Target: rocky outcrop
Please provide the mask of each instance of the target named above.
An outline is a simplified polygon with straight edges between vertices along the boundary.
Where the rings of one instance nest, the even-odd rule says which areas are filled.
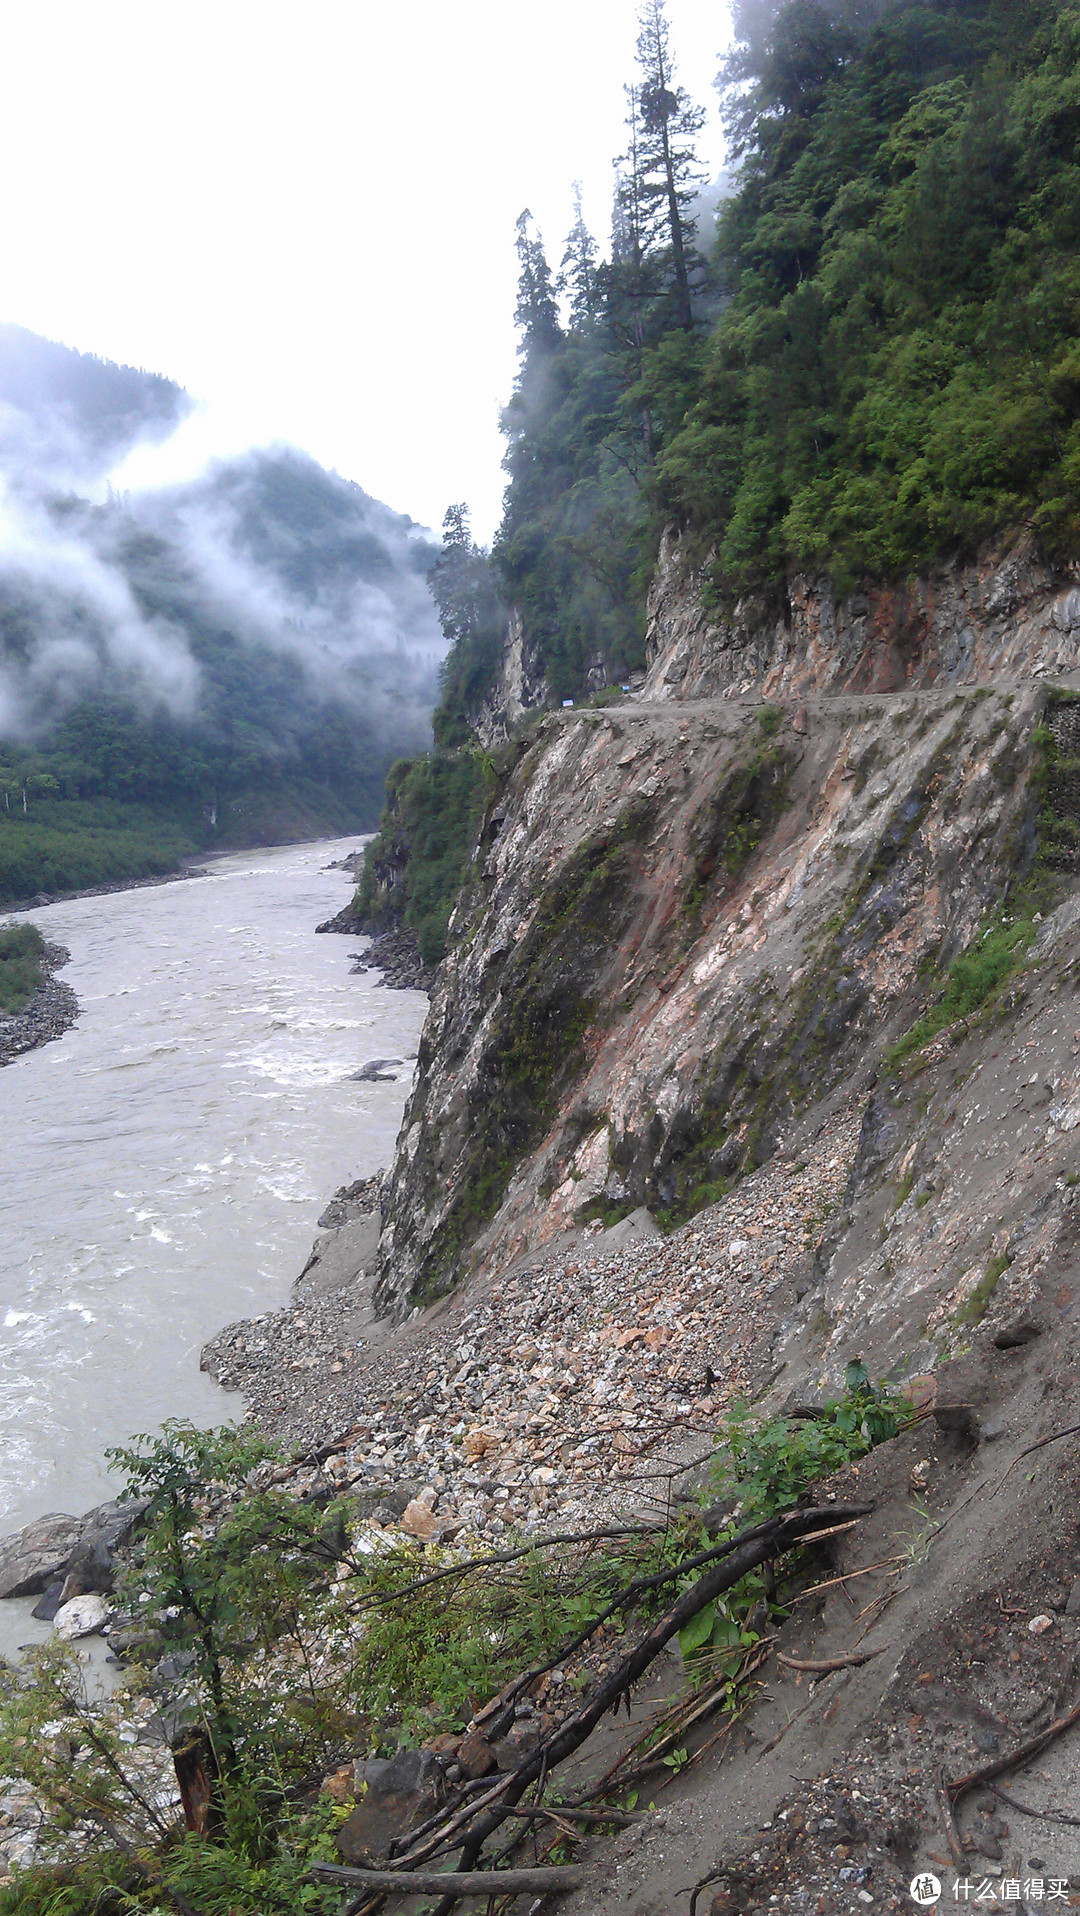
[[[746,597],[723,615],[708,603],[706,572],[695,564],[686,543],[669,531],[663,539],[648,608],[646,699],[700,699],[760,692],[769,699],[843,690],[887,693],[944,684],[960,685],[1080,669],[1080,562],[1056,567],[1040,558],[1027,541],[987,550],[973,563],[956,562],[900,584],[870,583],[839,599],[828,581],[794,576],[782,591]]]
[[[527,713],[548,706],[550,693],[538,648],[527,639],[522,615],[516,610],[510,614],[502,658],[495,684],[475,719],[476,732],[488,749],[506,740]]]
[[[19,1532],[0,1540],[0,1598],[39,1595],[54,1584],[61,1590],[70,1570],[84,1572],[79,1580],[80,1592],[106,1587],[100,1579],[111,1553],[131,1539],[148,1505],[137,1500],[115,1500],[78,1517],[56,1512],[42,1517]],[[69,1598],[78,1593],[71,1588]]]
[[[379,982],[395,989],[427,991],[432,987],[433,973],[423,960],[414,934],[405,926],[396,926],[371,935],[369,922],[350,904],[342,909],[335,917],[316,926],[317,933],[336,932],[352,936],[370,936],[370,941],[364,952],[356,954],[352,970],[361,974],[373,969],[383,973]]]
[[[667,700],[549,717],[508,776],[480,841],[481,876],[460,899],[421,1046],[418,1075],[384,1197],[378,1306],[398,1316],[449,1286],[471,1261],[498,1269],[591,1217],[645,1205],[675,1222],[721,1194],[732,1177],[765,1161],[802,1111],[839,1087],[870,1087],[883,1048],[911,1022],[931,974],[972,941],[1008,877],[1026,869],[1034,851],[1033,728],[1043,702],[1037,683],[996,690],[924,689],[902,697],[813,695],[781,703],[727,698],[689,708]]]

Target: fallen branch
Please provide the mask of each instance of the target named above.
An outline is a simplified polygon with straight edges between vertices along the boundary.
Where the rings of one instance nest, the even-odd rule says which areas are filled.
[[[1002,1487],[1014,1468],[1025,1458],[1044,1447],[1080,1432],[1080,1423],[1037,1441],[1020,1452],[1009,1466],[991,1494],[995,1496]]]
[[[809,1660],[797,1659],[779,1652],[776,1653],[777,1661],[786,1667],[799,1672],[817,1675],[826,1674],[848,1667],[861,1665],[884,1652],[884,1646],[878,1649],[862,1652],[854,1652],[836,1657],[817,1660]]]
[[[816,1595],[839,1585],[845,1585],[851,1581],[882,1570],[905,1560],[902,1556],[898,1555],[861,1569],[849,1572],[809,1587],[791,1598],[785,1600],[785,1607],[792,1608]]]
[[[713,1546],[693,1557],[648,1577],[636,1578],[609,1601],[606,1608],[589,1620],[576,1637],[562,1644],[555,1655],[544,1664],[533,1666],[512,1680],[472,1718],[476,1726],[486,1725],[511,1706],[522,1693],[541,1676],[560,1666],[590,1639],[601,1625],[645,1596],[726,1556],[745,1543],[774,1532],[778,1519],[774,1519]],[[831,1529],[814,1531],[798,1540],[802,1544],[834,1533]],[[832,1529],[845,1529],[851,1524],[841,1523]],[[698,1607],[703,1609],[708,1599],[703,1599]]]
[[[853,1518],[852,1520],[835,1523],[808,1534],[800,1540],[804,1545],[824,1540],[853,1528],[858,1520]]]
[[[968,1790],[982,1783],[988,1783],[1005,1771],[1038,1755],[1054,1741],[1080,1720],[1080,1702],[1070,1712],[1054,1721],[1044,1730],[1015,1749],[946,1786],[951,1803],[955,1805]]]
[[[454,1578],[461,1578],[481,1570],[508,1565],[532,1555],[542,1549],[655,1535],[663,1526],[660,1522],[598,1529],[584,1532],[556,1534],[538,1538],[526,1545],[502,1552],[460,1560],[411,1581],[397,1590],[345,1606],[348,1614],[358,1615],[372,1609],[383,1609],[400,1602],[433,1585]],[[347,1555],[340,1559],[351,1568],[363,1571],[368,1567]]]
[[[963,1872],[965,1867],[965,1855],[954,1816],[954,1804],[951,1789],[946,1780],[944,1771],[940,1771],[937,1796],[942,1822],[951,1859],[956,1869]]]
[[[859,1614],[856,1621],[869,1612],[877,1611],[877,1614],[870,1614],[856,1642],[861,1643],[869,1632],[880,1622],[883,1611],[908,1587],[901,1582],[890,1592],[884,1592],[875,1597]]]
[[[611,1825],[618,1828],[628,1827],[647,1818],[647,1811],[636,1812],[616,1809],[598,1810],[559,1803],[551,1805],[539,1805],[527,1808],[511,1806],[508,1811],[508,1815],[527,1821],[538,1819],[549,1819],[559,1822],[565,1819],[590,1826],[602,1826]]]
[[[512,1892],[557,1893],[579,1887],[586,1873],[579,1867],[557,1867],[453,1872],[454,1900],[464,1897],[483,1897]],[[392,1891],[404,1894],[437,1894],[446,1887],[449,1877],[446,1871],[430,1870],[359,1869],[324,1863],[314,1863],[308,1873],[313,1880],[369,1891]]]
[[[505,1779],[506,1801],[494,1804],[481,1816],[463,1845],[460,1872],[467,1872],[489,1836],[495,1831],[532,1781],[574,1753],[611,1708],[634,1685],[664,1647],[703,1608],[762,1563],[793,1548],[828,1522],[833,1528],[871,1513],[872,1504],[827,1510],[797,1510],[773,1519],[656,1578],[640,1580],[651,1588],[686,1575],[690,1569],[708,1566],[707,1573],[685,1591],[596,1689],[586,1704],[558,1727]],[[436,1831],[420,1851],[399,1859],[403,1869],[425,1860],[442,1848],[452,1829]],[[448,1916],[456,1899],[453,1891],[438,1904],[434,1916]],[[451,1820],[460,1828],[460,1817]]]
[[[991,1781],[985,1786],[999,1799],[1013,1809],[1029,1817],[1062,1824],[1071,1827],[1080,1828],[1080,1819],[1056,1810],[1040,1810],[1023,1804],[1012,1798]]]

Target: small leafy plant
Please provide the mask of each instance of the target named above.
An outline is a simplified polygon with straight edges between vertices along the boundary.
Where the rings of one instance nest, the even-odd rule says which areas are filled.
[[[807,1418],[776,1417],[755,1426],[746,1402],[736,1403],[720,1441],[719,1488],[738,1490],[740,1524],[755,1524],[795,1506],[813,1483],[861,1457],[878,1444],[896,1435],[910,1407],[902,1397],[872,1384],[862,1360],[847,1365],[843,1395],[824,1404],[817,1415]]]
[[[746,1402],[736,1403],[720,1436],[718,1460],[714,1473],[714,1489],[736,1498],[730,1521],[732,1529],[752,1527],[797,1506],[815,1482],[863,1456],[875,1446],[897,1435],[912,1406],[902,1397],[872,1383],[862,1360],[853,1360],[846,1368],[843,1395],[824,1404],[816,1415],[807,1418],[777,1417],[755,1425]],[[680,1648],[688,1664],[708,1657],[741,1661],[761,1639],[746,1620],[757,1602],[772,1597],[771,1583],[761,1570],[751,1573],[725,1597],[701,1609],[680,1632]]]

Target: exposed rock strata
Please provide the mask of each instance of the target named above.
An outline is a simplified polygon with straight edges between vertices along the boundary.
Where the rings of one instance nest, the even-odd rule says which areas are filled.
[[[781,597],[748,596],[724,615],[704,602],[705,575],[695,567],[685,544],[670,532],[664,538],[649,600],[647,645],[649,668],[643,697],[661,700],[727,696],[758,691],[770,699],[841,690],[883,692],[1075,671],[1080,665],[1080,562],[1054,567],[1039,558],[1026,543],[987,550],[976,563],[955,563],[901,584],[869,584],[839,600],[827,580],[792,577]]]
[[[550,694],[538,648],[527,638],[521,614],[515,610],[510,615],[502,656],[494,688],[477,718],[477,731],[488,748],[506,739],[526,713],[549,704]]]
[[[920,976],[969,945],[1008,876],[1024,869],[1034,850],[1031,735],[1042,697],[1031,685],[1010,690],[819,697],[765,710],[754,701],[630,706],[550,717],[507,780],[481,844],[481,874],[459,902],[420,1048],[419,1073],[384,1196],[379,1306],[397,1315],[452,1283],[463,1255],[498,1266],[612,1206],[689,1214],[734,1174],[765,1161],[803,1107],[843,1081],[869,1087],[883,1046],[910,1022],[924,989]]]

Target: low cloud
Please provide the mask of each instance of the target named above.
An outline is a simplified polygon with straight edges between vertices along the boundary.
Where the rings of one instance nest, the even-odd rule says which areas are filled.
[[[187,397],[170,382],[73,353],[12,328],[0,327],[0,735],[34,738],[90,694],[120,697],[185,721],[198,719],[200,700],[199,638],[224,633],[247,646],[268,648],[297,662],[314,696],[350,705],[387,732],[396,750],[422,745],[445,646],[425,579],[435,549],[423,530],[295,449],[272,446],[217,464],[189,484],[90,503],[79,490],[113,469],[139,440],[172,432],[189,411]]]
[[[97,555],[70,510],[59,517],[0,477],[0,723],[7,734],[33,733],[93,690],[125,691],[140,706],[164,705],[178,717],[191,718],[196,708],[200,675],[181,627],[144,616],[122,571]]]

